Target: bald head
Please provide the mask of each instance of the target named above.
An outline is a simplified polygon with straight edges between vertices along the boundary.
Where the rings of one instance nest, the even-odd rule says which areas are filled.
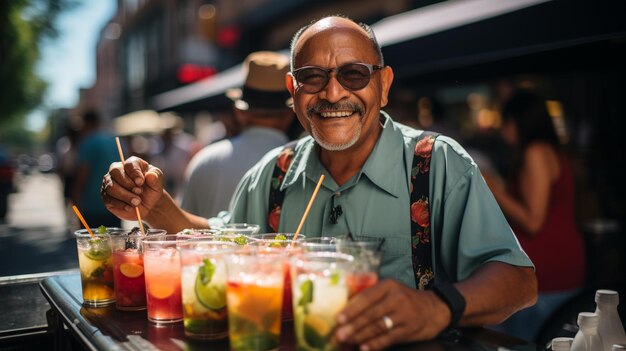
[[[364,39],[370,42],[373,51],[377,58],[379,65],[384,66],[383,55],[374,33],[369,25],[362,23],[357,23],[347,17],[337,16],[329,16],[323,18],[303,27],[296,32],[291,42],[291,70],[295,70],[296,59],[303,45],[310,39],[319,34],[330,32],[350,32],[357,37],[360,36]]]

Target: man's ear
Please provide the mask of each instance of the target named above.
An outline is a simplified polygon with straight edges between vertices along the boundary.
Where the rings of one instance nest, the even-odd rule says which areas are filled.
[[[295,95],[294,97],[295,89],[295,81],[293,75],[289,71],[285,76],[285,81],[286,87],[290,94],[292,98],[291,101],[291,107],[295,113],[295,106],[293,102],[295,101]]]
[[[387,106],[388,101],[388,94],[394,78],[393,70],[388,66],[386,66],[380,70],[381,78],[381,99],[380,103],[381,107]]]

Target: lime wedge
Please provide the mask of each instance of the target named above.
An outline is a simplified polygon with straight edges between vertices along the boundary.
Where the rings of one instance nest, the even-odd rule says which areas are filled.
[[[214,284],[210,284],[216,267],[206,258],[203,265],[199,267],[195,282],[195,293],[199,302],[205,307],[212,310],[218,310],[226,306],[226,299],[225,286],[221,286]]]
[[[102,261],[110,257],[111,255],[111,251],[112,250],[103,248],[99,249],[95,248],[91,248],[90,250],[84,252],[85,256],[90,259],[93,260],[98,261]]]

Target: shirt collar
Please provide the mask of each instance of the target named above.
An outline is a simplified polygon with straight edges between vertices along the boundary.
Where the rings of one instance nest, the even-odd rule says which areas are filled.
[[[402,175],[403,180],[406,172],[404,171],[403,140],[398,134],[391,118],[382,110],[380,120],[383,128],[380,136],[372,152],[361,170],[357,175],[357,183],[364,174],[372,183],[393,196],[398,197],[401,193],[405,182],[399,181],[398,175]],[[303,173],[314,182],[317,182],[322,173],[329,174],[319,160],[314,140],[308,136],[298,142],[292,164],[287,173],[281,188],[284,189],[294,184]],[[339,188],[331,178],[325,182],[325,187],[335,192]],[[400,157],[390,157],[390,155],[397,155]],[[352,181],[346,184],[353,184]]]
[[[401,193],[405,182],[399,180],[405,178],[404,150],[403,139],[396,129],[390,116],[381,110],[381,123],[383,127],[380,137],[358,176],[365,175],[373,183],[380,188],[393,196],[398,197]]]

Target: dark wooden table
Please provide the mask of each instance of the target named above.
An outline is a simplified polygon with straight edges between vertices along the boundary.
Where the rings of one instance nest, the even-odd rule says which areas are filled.
[[[54,324],[60,329],[67,328],[84,349],[97,350],[193,350],[202,350],[227,351],[229,347],[227,340],[213,342],[197,341],[187,338],[184,334],[182,322],[166,326],[157,326],[147,320],[146,311],[117,311],[114,306],[103,308],[87,308],[82,305],[82,294],[79,274],[48,277],[40,282],[41,291],[49,303],[57,319]],[[480,328],[459,331],[432,341],[394,347],[393,350],[419,351],[478,350],[495,350],[499,351],[514,350],[543,350],[536,345],[487,329]],[[296,350],[292,323],[284,323],[281,335],[281,350]],[[54,348],[60,351],[67,342],[58,339],[68,334],[59,330]]]

